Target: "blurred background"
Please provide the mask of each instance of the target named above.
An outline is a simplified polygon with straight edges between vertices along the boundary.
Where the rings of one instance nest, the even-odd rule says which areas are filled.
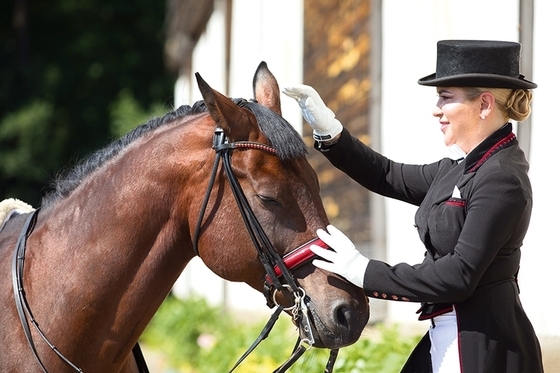
[[[37,206],[55,174],[152,117],[159,116],[182,104],[191,104],[201,98],[192,78],[198,71],[211,86],[232,97],[251,98],[253,72],[264,59],[282,87],[302,83],[314,86],[344,125],[366,143],[398,162],[427,163],[446,156],[437,121],[430,114],[436,100],[435,89],[418,86],[416,80],[435,71],[436,42],[441,39],[496,39],[522,42],[522,74],[537,83],[531,119],[514,126],[521,144],[530,162],[534,196],[533,219],[524,245],[520,274],[521,298],[543,344],[547,372],[559,372],[560,327],[556,307],[557,264],[560,260],[560,244],[555,234],[560,204],[556,191],[555,156],[560,127],[555,125],[555,89],[560,83],[557,67],[560,3],[544,0],[344,0],[340,1],[322,0],[54,0],[50,1],[8,0],[0,4],[0,198],[16,197]],[[392,263],[421,261],[424,251],[413,227],[414,208],[397,201],[387,201],[370,194],[329,165],[318,152],[310,151],[309,159],[319,176],[324,204],[331,222],[347,233],[366,255]],[[198,260],[193,260],[177,283],[172,296],[187,302],[198,295],[209,306],[246,320],[270,314],[262,296],[243,284],[227,283],[216,277]],[[372,300],[371,327],[399,325],[401,346],[427,329],[427,324],[416,321],[416,305]],[[312,146],[308,125],[303,127],[297,104],[282,96],[283,114]]]
[[[11,0],[2,2],[0,14],[0,198],[13,197],[22,199],[36,206],[54,174],[123,134],[127,130],[145,120],[153,111],[169,111],[172,107],[174,74],[164,68],[163,58],[165,2],[145,0],[131,1],[95,0],[75,1],[71,0],[41,1]]]

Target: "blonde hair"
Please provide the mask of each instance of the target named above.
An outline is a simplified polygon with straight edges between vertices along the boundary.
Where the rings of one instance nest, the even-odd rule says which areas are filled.
[[[522,121],[526,119],[530,116],[531,112],[532,92],[527,89],[490,88],[474,87],[464,87],[468,97],[473,99],[484,92],[490,92],[494,96],[497,107],[507,118],[517,121]]]

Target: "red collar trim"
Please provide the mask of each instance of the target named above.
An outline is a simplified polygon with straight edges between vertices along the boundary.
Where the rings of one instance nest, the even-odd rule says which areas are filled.
[[[498,142],[486,152],[472,168],[468,172],[472,173],[477,171],[482,165],[485,162],[494,154],[501,149],[511,142],[516,139],[515,133],[511,132],[504,138]]]

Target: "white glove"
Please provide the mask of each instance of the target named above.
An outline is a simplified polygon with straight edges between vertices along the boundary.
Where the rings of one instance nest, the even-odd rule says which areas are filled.
[[[367,266],[370,260],[361,254],[355,247],[351,240],[343,233],[330,224],[327,228],[328,232],[320,229],[317,232],[318,237],[324,242],[331,247],[334,251],[326,250],[316,245],[311,245],[310,250],[317,255],[331,262],[316,259],[311,263],[319,268],[341,275],[356,286],[363,288],[364,277]]]
[[[321,98],[314,88],[306,85],[299,85],[297,86],[284,88],[282,92],[288,96],[294,98],[300,106],[303,118],[309,123],[313,130],[313,136],[316,141],[326,141],[331,139],[342,132],[343,127],[339,120],[335,118],[335,114],[326,106]]]

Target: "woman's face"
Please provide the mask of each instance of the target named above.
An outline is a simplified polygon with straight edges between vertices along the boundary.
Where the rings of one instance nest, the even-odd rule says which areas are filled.
[[[464,90],[460,88],[452,87],[437,87],[438,99],[433,115],[438,118],[444,137],[444,141],[447,146],[457,145],[466,153],[470,152],[484,138],[480,138],[479,127],[481,108],[481,104],[477,98],[469,100]]]

